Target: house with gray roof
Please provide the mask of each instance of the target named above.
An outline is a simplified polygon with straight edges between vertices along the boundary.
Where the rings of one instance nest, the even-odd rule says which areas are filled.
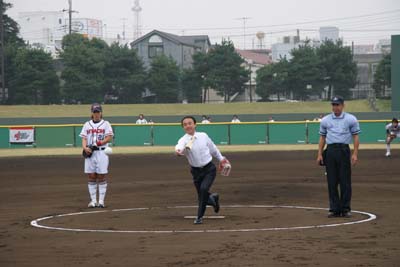
[[[142,60],[146,69],[150,66],[152,58],[162,54],[173,58],[181,69],[191,68],[193,62],[192,57],[197,51],[207,52],[211,46],[211,45],[208,35],[180,36],[156,30],[154,30],[139,38],[131,43],[131,48],[137,51],[138,55]]]

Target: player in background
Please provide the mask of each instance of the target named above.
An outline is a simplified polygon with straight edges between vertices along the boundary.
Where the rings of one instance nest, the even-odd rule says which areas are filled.
[[[240,123],[241,122],[238,117],[237,115],[233,115],[233,117],[231,121],[233,123]]]
[[[209,117],[205,116],[207,115],[202,115],[202,119],[201,123],[203,124],[207,124],[210,123]]]
[[[104,202],[107,189],[107,184],[106,175],[108,172],[109,158],[104,152],[104,150],[112,139],[114,134],[110,123],[102,119],[102,108],[100,104],[94,103],[91,107],[91,120],[86,122],[83,127],[80,136],[82,139],[82,146],[88,157],[85,156],[84,171],[88,176],[88,188],[91,201],[87,206],[91,208],[97,207],[104,208],[106,203]],[[97,203],[97,187],[99,192],[99,199]]]
[[[393,118],[391,122],[392,123],[387,124],[386,127],[387,138],[386,139],[386,157],[390,157],[391,156],[390,145],[393,140],[397,137],[398,138],[400,138],[400,129],[397,118]]]
[[[146,124],[148,123],[143,114],[139,114],[139,118],[137,119],[136,124]]]
[[[191,167],[191,172],[193,180],[198,196],[198,212],[197,217],[194,222],[194,224],[202,224],[202,220],[206,210],[206,206],[210,205],[214,207],[214,211],[218,213],[220,208],[219,203],[219,196],[215,193],[211,194],[209,191],[216,177],[216,167],[212,161],[213,157],[217,159],[220,163],[220,169],[229,164],[229,169],[230,167],[229,161],[221,155],[220,151],[206,133],[200,132],[196,132],[196,121],[194,117],[190,116],[186,116],[181,120],[181,124],[186,134],[180,138],[175,148],[175,152],[177,156],[186,156]]]

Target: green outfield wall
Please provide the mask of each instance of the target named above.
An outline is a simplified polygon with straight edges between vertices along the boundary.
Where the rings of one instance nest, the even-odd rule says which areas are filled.
[[[217,145],[254,145],[283,144],[317,144],[319,139],[319,122],[314,122],[295,121],[291,122],[263,122],[241,123],[225,123],[197,124],[197,131],[206,132]],[[113,124],[114,136],[112,146],[173,146],[184,133],[180,124],[167,124],[138,125],[134,124]],[[79,147],[81,143],[80,133],[82,125],[67,124],[69,125],[33,125],[34,133],[34,141],[29,143],[10,143],[10,129],[16,126],[0,126],[0,148],[47,147]],[[360,136],[361,143],[385,143],[385,126],[389,121],[365,121],[361,120],[360,125],[362,132]]]
[[[0,118],[0,125],[44,125],[67,124],[82,124],[89,119],[86,117],[44,117],[42,118],[38,117],[34,118],[30,117],[25,118]],[[237,114],[242,122],[265,122],[269,120],[269,117],[273,115],[275,121],[280,122],[301,121],[312,120],[320,115],[322,113],[302,113],[260,114],[241,114]],[[394,117],[398,117],[400,116],[399,112],[350,112],[360,120],[390,120]],[[147,118],[152,120],[157,123],[179,123],[183,116],[181,115],[167,115],[161,116],[147,116]],[[133,116],[105,116],[105,119],[109,121],[113,124],[118,124],[135,123],[137,118]],[[212,122],[230,122],[232,119],[232,115],[212,114]],[[201,115],[195,115],[196,121],[201,121]],[[328,110],[325,114],[330,113]]]

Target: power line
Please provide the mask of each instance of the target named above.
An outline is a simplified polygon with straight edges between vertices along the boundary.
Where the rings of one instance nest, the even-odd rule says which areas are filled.
[[[330,22],[335,21],[348,20],[362,18],[366,18],[381,15],[396,13],[400,12],[400,9],[396,9],[394,10],[386,11],[382,12],[372,13],[356,16],[346,17],[333,18],[329,19],[315,20],[299,22],[293,23],[277,24],[263,25],[253,26],[249,26],[245,27],[248,29],[261,28],[270,28],[288,26],[294,26],[307,24],[311,24],[323,22]],[[243,28],[244,27],[206,27],[202,28],[185,28],[185,30],[190,31],[213,30],[235,30],[235,29],[239,30]],[[180,31],[183,29],[181,28],[163,28],[163,30],[175,30]]]

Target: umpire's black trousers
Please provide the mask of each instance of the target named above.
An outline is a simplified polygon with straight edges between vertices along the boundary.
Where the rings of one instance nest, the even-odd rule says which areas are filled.
[[[351,154],[350,150],[349,145],[345,144],[329,144],[327,147],[326,158],[325,160],[327,176],[329,196],[330,208],[330,212],[339,213],[347,212],[351,210],[351,198],[352,194],[351,179]],[[340,194],[338,188],[338,184],[340,187]]]
[[[210,197],[209,191],[215,179],[216,175],[216,166],[211,162],[203,167],[199,168],[195,167],[191,167],[191,173],[193,177],[193,181],[197,191],[198,197],[198,212],[197,217],[203,217],[205,213],[207,204],[212,205],[216,205]]]

